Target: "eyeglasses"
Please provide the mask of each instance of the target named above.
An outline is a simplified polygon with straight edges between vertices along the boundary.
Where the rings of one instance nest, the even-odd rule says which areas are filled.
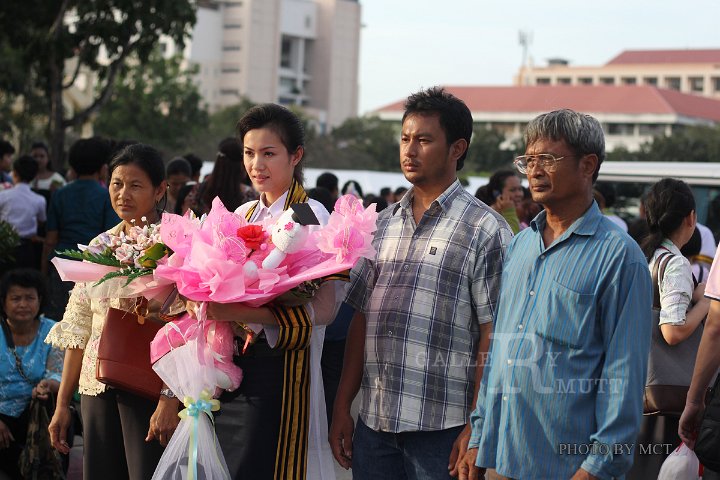
[[[540,166],[544,171],[552,173],[557,169],[557,163],[562,159],[575,157],[578,155],[568,155],[560,157],[556,157],[551,154],[541,153],[543,154],[529,155],[522,155],[515,158],[514,164],[519,172],[525,174],[531,169],[535,168],[536,166]]]

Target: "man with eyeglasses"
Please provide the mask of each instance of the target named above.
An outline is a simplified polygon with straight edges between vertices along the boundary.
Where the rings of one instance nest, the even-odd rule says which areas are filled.
[[[505,262],[491,348],[491,365],[485,369],[476,407],[471,417],[472,435],[459,475],[461,479],[491,478],[540,479],[607,479],[621,477],[631,468],[635,440],[639,430],[651,332],[651,282],[645,258],[635,242],[602,214],[593,198],[593,186],[605,154],[603,131],[596,118],[569,110],[559,110],[538,116],[526,127],[526,152],[515,160],[516,168],[527,176],[533,200],[546,208],[511,242]]]

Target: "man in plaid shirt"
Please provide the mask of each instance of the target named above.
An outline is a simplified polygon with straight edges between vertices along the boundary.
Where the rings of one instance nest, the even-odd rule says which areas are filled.
[[[354,479],[441,479],[456,475],[456,460],[464,455],[470,434],[469,418],[485,364],[505,253],[512,234],[502,217],[463,189],[455,173],[462,168],[472,132],[472,116],[464,102],[437,87],[411,95],[404,106],[399,162],[406,178],[413,186],[401,200],[381,212],[373,244],[378,252],[374,260],[361,260],[352,271],[347,302],[357,310],[348,333],[343,373],[337,395],[329,437],[335,458],[345,469],[352,466]],[[360,388],[363,394],[357,426],[355,430],[349,407]]]

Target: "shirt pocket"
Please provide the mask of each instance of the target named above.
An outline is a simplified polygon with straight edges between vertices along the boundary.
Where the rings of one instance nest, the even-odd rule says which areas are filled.
[[[553,280],[546,302],[547,306],[547,312],[540,312],[541,316],[546,314],[545,318],[540,317],[538,321],[537,334],[548,341],[574,349],[581,349],[590,338],[592,331],[596,310],[593,294],[585,294],[574,291]]]

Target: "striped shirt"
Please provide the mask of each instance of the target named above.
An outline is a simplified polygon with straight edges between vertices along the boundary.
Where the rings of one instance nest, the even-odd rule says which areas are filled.
[[[434,431],[467,424],[475,387],[474,374],[480,324],[492,321],[499,291],[504,253],[513,234],[501,216],[466,192],[459,182],[455,182],[435,200],[416,226],[412,211],[413,188],[396,204],[381,212],[373,244],[378,252],[375,259],[360,261],[351,272],[351,285],[346,301],[366,317],[365,362],[361,390],[360,418],[372,429],[385,432]]]
[[[546,219],[543,211],[511,243],[503,270],[502,287],[491,347],[491,366],[485,369],[476,408],[471,417],[473,425],[470,448],[478,447],[477,466],[496,469],[499,474],[513,478],[553,479],[571,478],[579,467],[603,479],[622,476],[632,465],[632,448],[639,430],[651,334],[651,282],[646,260],[637,244],[602,214],[594,201],[592,206],[546,249],[542,237]]]

